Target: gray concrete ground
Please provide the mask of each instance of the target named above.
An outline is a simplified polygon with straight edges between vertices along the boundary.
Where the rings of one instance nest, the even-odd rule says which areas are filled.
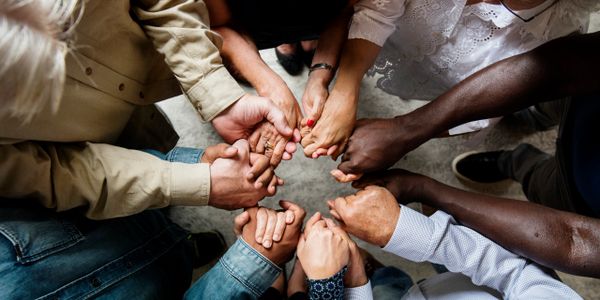
[[[511,149],[523,142],[530,143],[550,153],[554,152],[556,129],[545,132],[531,132],[521,127],[506,122],[502,122],[489,130],[485,136],[474,134],[431,140],[401,159],[395,166],[426,175],[453,186],[468,190],[472,190],[515,199],[525,199],[519,185],[513,181],[491,186],[472,186],[461,183],[453,174],[450,167],[452,159],[465,151],[480,150]],[[283,162],[277,170],[277,174],[285,179],[286,183],[278,192],[276,196],[262,201],[262,206],[277,207],[278,199],[286,199],[298,202],[306,209],[309,216],[318,210],[327,214],[326,200],[355,191],[348,185],[336,183],[328,173],[338,164],[325,156],[316,160],[305,158],[300,148],[291,161]],[[170,118],[181,137],[179,146],[203,147],[222,141],[210,125],[202,123],[191,105],[182,97],[176,97],[160,104]],[[193,232],[216,229],[224,234],[230,245],[235,239],[232,230],[232,219],[239,211],[225,211],[207,207],[173,207],[170,212],[171,218],[183,227]],[[362,84],[358,117],[390,117],[409,112],[426,103],[421,101],[404,101],[383,92],[375,87],[376,78],[365,78]],[[415,282],[435,273],[432,267],[425,263],[418,264],[384,253],[378,248],[358,242],[384,264],[397,266],[410,274]],[[600,280],[563,274],[559,274],[563,280],[587,299],[600,299]],[[293,77],[286,74],[277,63],[272,49],[261,53],[270,66],[285,79],[298,99],[301,99],[307,72]],[[595,15],[592,24],[593,31],[600,29],[600,18]]]

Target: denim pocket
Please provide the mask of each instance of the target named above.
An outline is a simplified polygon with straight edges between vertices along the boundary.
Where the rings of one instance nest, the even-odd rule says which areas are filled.
[[[66,220],[56,218],[57,214],[47,210],[17,207],[0,207],[0,234],[10,241],[14,249],[15,256],[18,263],[23,264],[30,264],[68,248],[76,244],[84,239],[83,235],[74,224]]]

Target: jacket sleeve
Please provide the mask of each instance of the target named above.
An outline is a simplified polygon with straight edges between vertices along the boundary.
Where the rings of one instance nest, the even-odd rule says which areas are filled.
[[[23,142],[16,144],[0,146],[0,175],[3,179],[0,183],[0,196],[4,198],[21,199],[25,198],[39,201],[46,207],[62,211],[77,207],[86,207],[86,217],[93,219],[103,219],[131,215],[149,208],[158,208],[170,205],[207,205],[210,191],[210,173],[208,164],[189,164],[165,161],[144,152],[104,144],[82,143],[71,144]]]
[[[222,42],[221,37],[209,29],[209,18],[207,9],[203,1],[185,0],[136,0],[134,4],[133,10],[140,24],[153,43],[158,52],[164,55],[166,62],[180,83],[187,97],[199,112],[204,121],[209,121],[236,101],[244,94],[243,90],[224,67],[219,52]]]

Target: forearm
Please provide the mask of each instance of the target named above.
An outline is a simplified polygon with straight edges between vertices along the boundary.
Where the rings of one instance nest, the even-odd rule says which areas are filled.
[[[338,93],[342,95],[347,95],[349,99],[354,99],[354,102],[348,104],[356,106],[357,103],[360,84],[365,73],[372,65],[380,51],[381,47],[373,43],[363,39],[351,39],[346,42],[343,50],[338,71],[338,77],[334,87],[332,93]]]
[[[237,77],[245,80],[253,86],[261,96],[266,96],[267,92],[273,89],[275,85],[281,85],[283,81],[263,60],[260,56],[258,50],[252,40],[229,27],[223,26],[213,29],[223,37],[223,46],[221,49],[221,54],[229,71]]]
[[[588,276],[600,277],[600,221],[595,219],[553,209],[529,202],[501,198],[463,191],[432,180],[424,186],[426,196],[422,199],[423,203],[436,207],[447,212],[455,217],[459,222],[477,231],[506,248],[545,266],[569,273]]]
[[[337,67],[341,51],[348,34],[348,24],[353,12],[352,7],[346,7],[344,11],[331,22],[321,34],[318,41],[318,46],[313,57],[312,64],[322,63],[326,63],[334,67]],[[335,75],[335,70],[317,69],[310,73],[310,79],[316,78],[316,79],[321,81],[327,87]]]
[[[562,97],[600,92],[600,78],[592,72],[600,67],[600,58],[597,54],[600,50],[600,33],[579,36],[571,36],[552,41],[529,52],[500,61],[472,75],[430,103],[404,116],[410,123],[421,124],[420,134],[426,140],[433,137],[455,126],[474,120],[505,115],[539,102],[557,99]]]
[[[504,299],[581,299],[574,291],[558,280],[549,275],[537,265],[503,248],[469,228],[457,224],[450,215],[443,212],[437,212],[429,218],[403,205],[393,234],[384,250],[416,262],[428,261],[445,265],[451,272],[464,274],[469,277],[474,284],[487,286],[501,292]]]
[[[160,208],[171,204],[186,205],[207,205],[210,186],[210,172],[207,164],[187,164],[162,161],[146,153],[104,144],[81,143],[69,144],[24,142],[0,147],[0,156],[7,158],[0,163],[0,173],[4,179],[0,184],[0,193],[3,197],[15,199],[27,198],[36,200],[46,207],[62,211],[78,207],[86,207],[86,217],[93,219],[102,219],[120,217],[135,214],[149,208]]]

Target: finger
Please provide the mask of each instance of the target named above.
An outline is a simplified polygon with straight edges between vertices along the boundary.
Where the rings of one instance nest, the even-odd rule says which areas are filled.
[[[260,176],[271,167],[268,158],[264,155],[254,153],[250,153],[250,162],[251,166],[250,171],[246,174],[246,178],[251,181],[254,180]],[[269,182],[268,181],[263,183],[265,184]]]
[[[277,215],[277,222],[274,230],[273,237],[273,241],[277,242],[281,240],[282,235],[283,236],[286,225],[286,213],[284,212],[278,212]]]
[[[304,146],[304,150],[305,156],[310,157],[312,157],[313,154],[319,147],[320,146],[313,142],[305,147]]]
[[[287,141],[283,139],[280,139],[275,145],[272,156],[271,155],[271,160],[270,162],[272,166],[277,166],[281,161],[285,148]]]
[[[242,233],[244,225],[245,225],[250,221],[250,217],[249,212],[245,211],[235,217],[234,220],[234,231],[235,235],[239,237]]]
[[[305,148],[314,143],[314,136],[310,132],[306,135],[304,135],[304,138],[302,138],[301,142],[300,142],[303,147],[304,148]]]
[[[321,219],[321,215],[320,212],[316,212],[312,217],[308,219],[305,225],[304,233],[305,232],[310,232],[315,224]]]
[[[257,153],[263,153],[258,151],[258,145],[260,142],[262,133],[260,129],[257,129],[252,133],[248,139],[251,151]]]
[[[256,222],[257,220],[255,235],[255,239],[257,243],[262,243],[264,235],[268,220],[268,216],[267,211],[265,208],[259,208],[256,214]]]
[[[237,148],[238,155],[237,155],[240,160],[244,162],[249,162],[249,145],[247,141],[242,139],[240,139],[235,142],[232,146],[236,148]]]
[[[292,222],[297,224],[301,224],[306,214],[305,210],[294,202],[285,200],[281,200],[280,199],[279,204],[283,209],[287,210],[292,211],[294,215],[294,219]]]
[[[320,97],[316,97],[314,101],[311,109],[309,109],[310,113],[309,114],[309,118],[315,121],[315,122],[319,120],[323,111],[324,105],[323,106],[324,98]]]
[[[326,155],[327,153],[327,149],[323,148],[319,148],[312,154],[312,158],[317,158],[323,155]]]
[[[287,210],[283,213],[285,213],[285,220],[286,224],[291,224],[295,221],[294,220],[295,217],[293,212],[289,210]]]
[[[329,213],[337,220],[341,222],[343,221],[341,217],[337,211],[334,210],[336,209],[330,209]]]
[[[344,161],[338,165],[338,169],[344,173],[346,174],[350,174],[351,173],[356,174],[363,173],[362,170],[359,170],[356,165],[354,161],[350,160],[346,161]]]
[[[263,247],[267,248],[267,249],[271,247],[273,239],[273,236],[275,228],[277,221],[277,213],[273,210],[268,209],[270,210],[267,210],[268,219],[264,235],[262,241],[262,243]]]
[[[339,147],[338,145],[334,145],[330,147],[329,148],[327,151],[327,155],[330,156],[336,152],[336,151]]]
[[[277,182],[279,186],[280,186],[284,185],[285,181],[281,178],[279,177],[277,177],[278,182]]]
[[[348,204],[345,198],[343,197],[339,197],[334,200],[334,209],[338,214],[341,220],[345,222],[347,221],[345,217]]]
[[[334,234],[336,234],[343,238],[346,242],[350,243],[352,241],[351,240],[347,233],[339,226],[332,220],[328,218],[324,218],[324,220],[328,228],[334,232]]]
[[[265,188],[266,188],[270,185],[272,180],[274,176],[274,172],[272,168],[269,167],[259,176],[254,184],[254,187],[258,189]]]
[[[300,142],[301,138],[301,134],[299,129],[297,128],[295,128],[293,132],[292,139],[292,141],[296,143]]]
[[[293,133],[293,129],[289,126],[286,118],[284,114],[274,103],[270,101],[265,99],[264,101],[259,102],[259,110],[268,121],[274,125],[278,132],[282,135],[286,137],[290,137]]]
[[[286,152],[284,152],[282,156],[282,160],[290,160],[292,159],[292,155],[290,153]]]
[[[297,147],[296,143],[298,143],[293,141],[289,141],[286,143],[285,150],[286,152],[290,154],[294,154],[297,149]]]
[[[352,187],[356,189],[362,189],[370,185],[386,186],[385,185],[385,181],[376,175],[368,175],[366,176],[362,176],[352,183]]]
[[[267,189],[268,195],[271,196],[275,195],[277,191],[277,186],[278,180],[277,176],[273,176],[273,177],[271,180]]]

